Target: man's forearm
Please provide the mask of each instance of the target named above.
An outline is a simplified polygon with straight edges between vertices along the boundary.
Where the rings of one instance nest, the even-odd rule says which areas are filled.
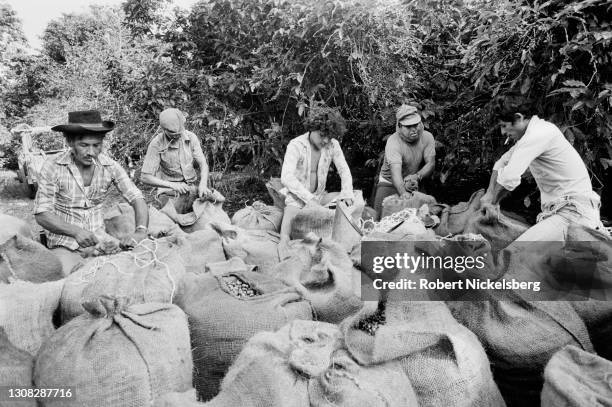
[[[133,207],[135,215],[135,224],[138,228],[138,226],[143,226],[148,227],[149,218],[148,215],[148,208],[146,203],[144,199],[139,198],[134,200],[129,204]]]
[[[141,174],[140,180],[145,184],[157,187],[168,188],[172,188],[172,183],[173,182],[164,180],[151,174]]]
[[[431,161],[433,162],[427,162],[417,173],[417,174],[421,180],[422,179],[429,177],[433,173],[435,166],[435,161]]]
[[[208,182],[209,170],[208,165],[201,165],[200,183],[204,183],[207,187],[208,186]]]
[[[45,229],[53,233],[62,235],[66,235],[71,237],[75,237],[78,232],[82,230],[81,228],[75,225],[69,223],[63,220],[55,214],[50,212],[43,212],[35,215],[36,222]]]
[[[503,187],[503,186],[496,182],[495,182],[492,188],[491,194],[492,198],[491,203],[495,205],[499,203],[499,202],[510,192]]]

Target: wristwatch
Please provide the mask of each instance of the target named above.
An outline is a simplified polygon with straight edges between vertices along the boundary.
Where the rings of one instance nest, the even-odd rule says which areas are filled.
[[[148,231],[148,227],[143,225],[140,225],[136,226],[135,230],[138,231],[140,229],[144,231],[146,233]]]

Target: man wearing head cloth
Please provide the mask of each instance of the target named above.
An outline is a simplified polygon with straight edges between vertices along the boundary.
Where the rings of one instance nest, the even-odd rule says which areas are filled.
[[[433,173],[435,162],[435,141],[432,134],[425,130],[420,116],[416,107],[402,104],[396,112],[396,132],[389,136],[386,143],[383,161],[375,194],[374,207],[379,218],[382,211],[382,201],[388,196],[396,194],[400,196],[406,196],[410,191],[418,189],[420,181]]]
[[[141,181],[146,184],[158,187],[157,196],[158,201],[161,206],[165,205],[169,199],[173,200],[176,210],[180,213],[188,212],[194,199],[198,196],[204,196],[210,193],[208,186],[208,165],[202,150],[199,138],[193,133],[184,128],[185,118],[180,109],[170,108],[161,112],[159,118],[160,130],[153,138],[149,144],[141,172]],[[199,168],[199,174],[194,167],[194,161]],[[198,183],[198,174],[200,178]]]

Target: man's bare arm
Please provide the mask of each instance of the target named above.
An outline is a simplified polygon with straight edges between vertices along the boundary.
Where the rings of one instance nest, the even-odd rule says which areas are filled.
[[[42,226],[45,229],[53,233],[72,237],[76,240],[80,247],[86,247],[95,246],[98,242],[98,240],[94,233],[86,230],[78,226],[68,223],[52,212],[43,212],[41,213],[35,214],[35,218],[38,224]]]
[[[390,164],[392,183],[396,190],[399,196],[401,196],[407,192],[404,186],[404,181],[402,177],[402,164]]]

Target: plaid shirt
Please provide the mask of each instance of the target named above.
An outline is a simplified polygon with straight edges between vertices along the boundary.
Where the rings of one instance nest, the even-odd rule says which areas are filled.
[[[142,193],[130,179],[125,171],[119,164],[103,153],[98,156],[94,163],[95,167],[93,177],[89,187],[84,186],[81,174],[73,160],[72,153],[69,151],[46,160],[41,171],[35,204],[34,213],[52,212],[66,222],[80,227],[86,230],[94,232],[104,227],[102,204],[107,195],[109,187],[114,184],[128,202],[138,199],[143,199]],[[75,251],[79,246],[75,239],[69,236],[61,235],[46,231],[50,249],[61,245]]]

